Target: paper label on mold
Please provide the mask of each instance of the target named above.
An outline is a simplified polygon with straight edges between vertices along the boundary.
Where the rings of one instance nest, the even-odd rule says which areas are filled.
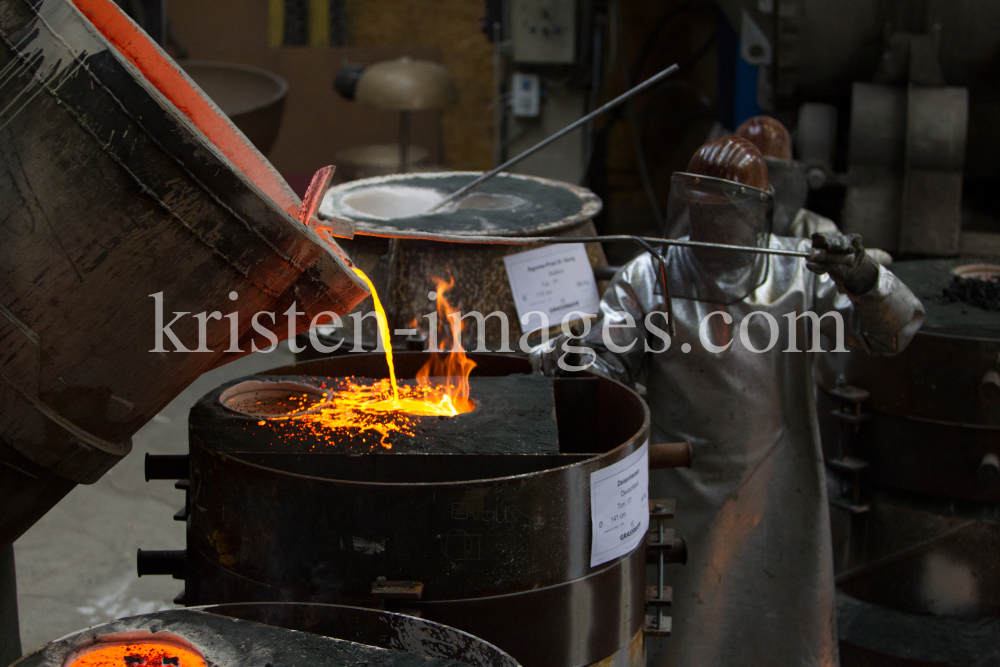
[[[567,314],[575,311],[589,315],[598,313],[600,302],[592,268],[583,243],[551,245],[503,257],[522,330],[526,333],[542,328],[544,322],[549,326],[558,325]]]
[[[621,461],[592,473],[590,478],[591,496],[592,544],[590,567],[595,567],[631,552],[645,539],[649,524],[648,489],[649,470],[648,441],[636,451]]]

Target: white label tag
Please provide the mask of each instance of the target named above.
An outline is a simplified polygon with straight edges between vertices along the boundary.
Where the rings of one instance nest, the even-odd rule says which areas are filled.
[[[649,523],[648,490],[648,441],[635,452],[613,465],[591,473],[591,499],[592,537],[591,568],[632,552],[645,538]]]
[[[600,303],[593,272],[583,243],[551,245],[503,257],[522,330],[526,333],[542,328],[559,324],[567,313],[577,311],[588,315],[598,313]],[[542,312],[545,319],[537,314],[528,314]]]

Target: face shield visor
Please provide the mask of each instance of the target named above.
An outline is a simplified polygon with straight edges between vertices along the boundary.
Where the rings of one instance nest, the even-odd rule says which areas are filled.
[[[808,186],[804,169],[799,162],[768,157],[764,159],[768,170],[769,180],[774,191],[774,207],[772,233],[781,236],[789,235],[792,224],[799,210],[805,206],[808,190]]]
[[[690,240],[754,248],[767,248],[770,240],[773,193],[732,181],[686,173],[674,173],[667,213],[667,229],[687,229]],[[698,300],[718,304],[729,304],[741,300],[753,292],[765,279],[768,266],[768,256],[760,253],[724,249],[671,246],[668,252],[668,280],[672,297]]]

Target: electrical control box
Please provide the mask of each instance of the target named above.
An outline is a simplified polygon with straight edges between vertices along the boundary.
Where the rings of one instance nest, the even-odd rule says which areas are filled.
[[[512,0],[510,12],[511,20],[511,37],[513,44],[513,60],[519,63],[553,63],[570,64],[576,61],[576,42],[577,0]]]
[[[511,106],[513,117],[537,117],[540,112],[540,78],[537,74],[514,73],[511,89]]]

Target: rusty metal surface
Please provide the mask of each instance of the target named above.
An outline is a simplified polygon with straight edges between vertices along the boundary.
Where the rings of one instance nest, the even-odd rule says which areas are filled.
[[[65,493],[64,485],[93,482],[130,450],[130,436],[200,374],[240,355],[224,353],[230,347],[228,321],[210,323],[205,344],[215,353],[187,354],[154,353],[154,294],[162,293],[168,323],[172,312],[238,312],[241,347],[249,353],[250,316],[259,311],[283,311],[296,299],[302,311],[348,311],[366,294],[339,254],[299,223],[223,154],[67,1],[0,1],[0,118],[0,200],[6,212],[0,225],[0,348],[0,406],[0,456],[4,486],[15,490],[0,512],[0,545],[9,543]],[[190,348],[198,347],[199,322],[190,316],[175,323],[172,331]],[[283,320],[272,325],[279,338],[287,336]]]
[[[912,614],[973,618],[986,616],[1000,618],[1000,567],[994,555],[1000,546],[1000,508],[996,505],[928,499],[916,494],[869,487],[864,496],[872,509],[863,515],[856,515],[837,507],[831,507],[831,522],[834,538],[838,589],[860,600]]]
[[[510,334],[514,347],[522,333],[503,260],[505,256],[538,246],[505,246],[484,244],[462,244],[404,238],[409,234],[427,231],[467,234],[472,237],[486,235],[539,236],[553,234],[563,236],[597,236],[592,219],[600,210],[601,202],[588,190],[567,184],[534,177],[507,174],[490,182],[486,192],[506,193],[528,199],[537,197],[529,216],[519,209],[516,215],[501,211],[472,211],[468,229],[462,230],[446,214],[391,220],[358,220],[355,239],[341,243],[356,263],[372,278],[386,308],[390,330],[410,328],[415,319],[418,327],[429,328],[424,316],[434,311],[434,303],[426,297],[435,287],[432,275],[444,280],[454,277],[456,285],[446,294],[449,302],[463,313],[478,311],[485,315],[495,312],[504,313],[510,325]],[[448,179],[469,180],[469,175],[449,174],[405,174],[354,181],[330,190],[324,202],[323,212],[337,211],[337,216],[352,219],[333,206],[334,200],[357,188],[387,183],[402,183],[432,187],[448,183]],[[498,351],[502,342],[500,321],[495,316],[485,321],[485,348]],[[467,349],[476,349],[479,324],[467,319],[462,342]],[[587,252],[592,266],[607,266],[607,261],[600,243],[587,244]],[[373,350],[376,338],[374,319],[370,318],[363,324],[363,347]],[[371,304],[366,300],[355,312],[363,314],[371,312]],[[350,346],[355,343],[352,326],[344,332]],[[396,239],[365,236],[366,232],[395,235]],[[550,200],[556,196],[565,200],[561,206],[554,205]],[[510,218],[501,224],[494,219],[498,214]]]
[[[450,304],[463,313],[478,311],[485,316],[495,312],[503,312],[510,326],[510,344],[515,351],[522,332],[503,260],[505,256],[525,251],[538,246],[507,246],[484,244],[458,244],[432,241],[400,239],[396,240],[362,236],[360,232],[353,240],[340,242],[352,258],[372,279],[386,309],[390,330],[410,328],[415,320],[418,328],[427,329],[429,325],[425,316],[435,311],[435,302],[428,300],[428,293],[435,289],[434,276],[444,280],[454,277],[456,285],[445,294]],[[500,318],[492,317],[485,320],[485,348],[497,351],[503,341]],[[470,317],[464,321],[462,344],[467,349],[477,349],[480,325]],[[607,266],[607,261],[600,243],[590,243],[585,247],[592,266]],[[593,222],[589,220],[559,234],[565,236],[582,236],[597,235]],[[373,349],[376,338],[374,318],[370,316],[362,328],[365,349]],[[353,323],[345,317],[346,348],[353,344]],[[365,300],[354,312],[363,314],[372,312],[371,300]]]
[[[921,260],[895,263],[891,270],[921,299],[926,311],[925,321],[907,348],[894,357],[870,357],[859,352],[826,355],[818,366],[817,382],[827,391],[835,391],[838,377],[842,375],[847,384],[870,392],[864,407],[887,414],[938,423],[990,429],[1000,428],[1000,404],[981,395],[981,385],[987,373],[1000,369],[1000,318],[995,313],[963,303],[949,303],[942,297],[942,290],[952,283],[954,268],[983,261],[959,258],[943,260]]]
[[[650,459],[649,463],[650,469],[659,469],[681,467],[691,468],[693,464],[693,451],[689,441],[669,443],[655,443],[650,445]]]
[[[560,443],[560,453],[595,452],[589,457],[552,458],[526,455],[530,472],[505,473],[505,465],[521,465],[517,456],[500,457],[490,478],[448,479],[437,482],[381,481],[382,465],[370,469],[376,477],[361,480],[355,459],[322,446],[315,456],[315,473],[309,473],[312,442],[281,443],[281,453],[268,453],[255,446],[241,454],[238,444],[244,436],[244,421],[233,416],[230,431],[223,438],[223,425],[191,417],[191,512],[187,545],[243,577],[306,591],[330,600],[365,597],[375,577],[426,581],[425,601],[506,594],[576,579],[590,574],[589,474],[636,451],[648,438],[648,411],[636,394],[618,383],[601,379],[596,387],[600,414],[590,442]],[[386,373],[382,354],[366,354],[309,362],[270,372],[296,374],[381,376]],[[472,355],[483,373],[527,371],[527,360],[505,355]],[[411,377],[429,356],[423,353],[397,354],[396,369],[400,377]],[[448,466],[449,454],[429,455],[416,475]],[[281,457],[296,446],[305,462],[290,472]],[[573,418],[557,412],[557,422]],[[237,525],[228,518],[233,516],[245,517]],[[339,468],[350,480],[338,479]]]
[[[628,648],[644,624],[645,587],[634,584],[645,577],[645,555],[641,547],[629,555],[603,567],[587,577],[554,586],[496,597],[406,604],[399,607],[420,611],[423,617],[462,629],[501,647],[527,666],[581,666],[596,662],[612,661],[623,656],[636,657]]]
[[[527,665],[579,667],[607,657],[629,642],[643,623],[645,574],[643,549],[597,568],[590,568],[589,474],[627,457],[648,440],[649,412],[636,394],[618,383],[597,378],[586,385],[597,394],[598,415],[586,439],[578,440],[579,432],[560,428],[560,454],[481,457],[465,454],[348,456],[332,450],[310,453],[306,442],[299,453],[239,452],[239,447],[222,446],[219,432],[208,435],[193,416],[191,426],[191,491],[185,600],[187,604],[265,599],[371,603],[371,585],[378,577],[423,582],[422,600],[405,605],[423,610],[428,618],[453,619],[459,626],[489,636]],[[384,377],[386,370],[382,354],[347,355],[271,370],[275,377],[292,375]],[[528,360],[510,355],[472,354],[477,374],[500,375],[529,371]],[[397,375],[411,378],[427,359],[426,353],[401,353],[396,358]],[[557,423],[573,423],[572,410],[592,404],[561,401],[556,391]],[[234,419],[230,441],[238,446],[242,423]]]
[[[901,490],[930,494],[934,496],[982,502],[1000,502],[1000,485],[989,479],[980,479],[979,469],[985,455],[989,453],[1000,454],[1000,433],[997,429],[966,426],[954,423],[938,423],[877,412],[870,413],[871,418],[860,423],[856,434],[853,425],[832,417],[831,412],[841,407],[841,402],[833,398],[821,388],[817,393],[817,412],[820,418],[820,431],[827,460],[847,454],[870,462],[861,479]]]
[[[978,478],[984,454],[1000,454],[1000,403],[992,399],[989,373],[1000,369],[1000,316],[966,304],[945,302],[940,291],[951,282],[953,268],[972,262],[964,259],[903,261],[895,264],[892,271],[923,301],[927,319],[904,352],[892,357],[870,357],[857,350],[847,354],[828,353],[817,362],[818,412],[824,446],[828,459],[850,454],[870,463],[862,478],[894,488],[965,500],[1000,502],[1000,486]],[[833,418],[832,411],[842,409],[846,399],[856,393],[859,400],[849,412],[858,415],[856,424]]]
[[[621,648],[614,654],[590,666],[592,667],[645,667],[646,663],[645,638],[645,631],[639,630],[629,643]]]
[[[843,593],[838,593],[837,625],[840,642],[840,663],[846,667],[991,667],[1000,661],[996,638],[1000,633],[1000,620],[939,617],[906,613],[867,603]]]
[[[642,634],[645,604],[645,586],[638,585],[645,573],[645,552],[639,549],[628,556],[598,569],[594,574],[557,585],[505,595],[440,601],[412,600],[385,601],[386,609],[419,616],[425,619],[460,629],[501,648],[527,667],[581,667],[592,663],[636,667],[644,664],[644,646],[634,636]],[[280,588],[239,576],[197,554],[193,569],[198,579],[186,581],[187,599],[225,599],[254,601],[324,599],[308,591]],[[353,606],[375,606],[376,600],[363,598],[342,601]]]
[[[293,604],[232,604],[161,612],[122,619],[84,630],[42,646],[13,664],[19,667],[63,667],[76,651],[127,633],[130,639],[156,641],[157,635],[168,634],[188,642],[203,655],[207,664],[219,667],[260,667],[265,664],[324,667],[331,665],[359,664],[390,667],[417,664],[433,667],[519,667],[510,656],[487,643],[460,631],[428,621],[382,611],[325,605]]]
[[[872,357],[854,352],[819,359],[817,411],[828,470],[832,537],[836,574],[842,665],[952,665],[995,664],[996,621],[1000,615],[1000,570],[993,555],[1000,546],[1000,467],[1000,409],[981,389],[983,377],[1000,366],[1000,317],[968,305],[945,303],[940,291],[951,282],[953,268],[973,260],[952,259],[898,262],[892,270],[923,301],[927,319],[904,352],[894,357]]]

